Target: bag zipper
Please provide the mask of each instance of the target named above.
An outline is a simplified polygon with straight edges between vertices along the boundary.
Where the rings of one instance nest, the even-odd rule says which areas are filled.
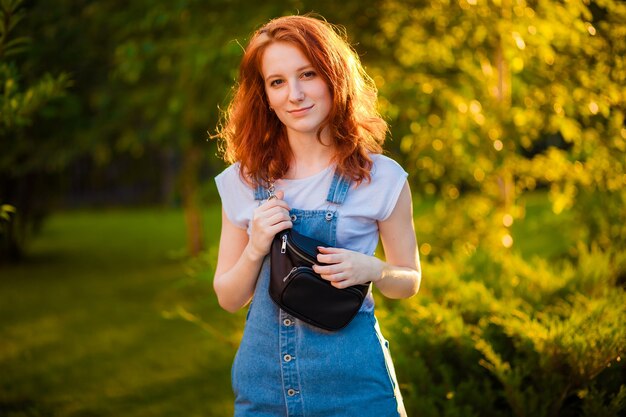
[[[286,247],[284,246],[289,246],[289,247],[298,257],[307,262],[311,264],[311,265],[315,263],[315,261],[310,259],[312,258],[312,257],[299,249],[289,240],[288,241],[287,235],[283,235],[283,245],[281,248],[281,253],[285,253],[282,249]]]
[[[283,282],[287,281],[290,277],[298,268],[299,267],[293,267],[287,275],[283,278]]]

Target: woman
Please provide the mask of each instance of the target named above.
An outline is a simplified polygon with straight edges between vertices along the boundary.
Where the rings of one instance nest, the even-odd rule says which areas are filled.
[[[289,228],[327,243],[332,247],[321,247],[315,271],[337,288],[371,282],[388,298],[408,298],[417,293],[421,277],[407,173],[395,162],[381,154],[387,126],[376,111],[376,89],[344,37],[326,22],[309,16],[290,16],[272,20],[253,34],[242,59],[236,92],[226,114],[220,134],[224,141],[225,160],[233,164],[215,178],[223,205],[221,238],[214,286],[221,307],[233,313],[251,302],[241,343],[233,364],[232,375],[236,416],[396,416],[405,414],[388,347],[375,318],[371,290],[355,318],[341,331],[328,332],[302,322],[280,309],[268,295],[270,245],[276,233]],[[373,256],[380,234],[385,252],[386,263]],[[274,184],[276,198],[268,198],[268,184]]]

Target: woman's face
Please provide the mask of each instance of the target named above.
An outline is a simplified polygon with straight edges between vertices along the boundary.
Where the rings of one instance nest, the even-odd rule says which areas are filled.
[[[262,58],[262,72],[267,97],[270,106],[287,129],[288,134],[299,133],[316,133],[321,124],[327,116],[332,106],[332,98],[327,84],[299,48],[289,43],[279,42],[267,46]]]

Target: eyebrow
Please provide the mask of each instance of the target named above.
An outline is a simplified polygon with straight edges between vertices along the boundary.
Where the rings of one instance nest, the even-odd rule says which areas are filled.
[[[296,69],[296,72],[299,72],[309,68],[313,68],[314,69],[313,65],[306,65]],[[271,78],[280,76],[280,74],[271,74],[266,77],[265,76],[265,81],[269,80]]]

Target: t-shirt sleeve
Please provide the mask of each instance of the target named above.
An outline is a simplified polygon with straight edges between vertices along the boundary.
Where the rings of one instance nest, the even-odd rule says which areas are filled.
[[[254,199],[253,190],[243,180],[239,174],[239,164],[233,164],[226,169],[215,178],[216,185],[222,202],[222,206],[227,218],[236,226],[243,229],[247,229],[254,207]]]
[[[375,156],[375,165],[372,172],[373,182],[375,182],[376,193],[379,197],[376,213],[374,217],[376,220],[383,221],[389,218],[395,208],[401,192],[409,174],[395,161],[382,155]]]

